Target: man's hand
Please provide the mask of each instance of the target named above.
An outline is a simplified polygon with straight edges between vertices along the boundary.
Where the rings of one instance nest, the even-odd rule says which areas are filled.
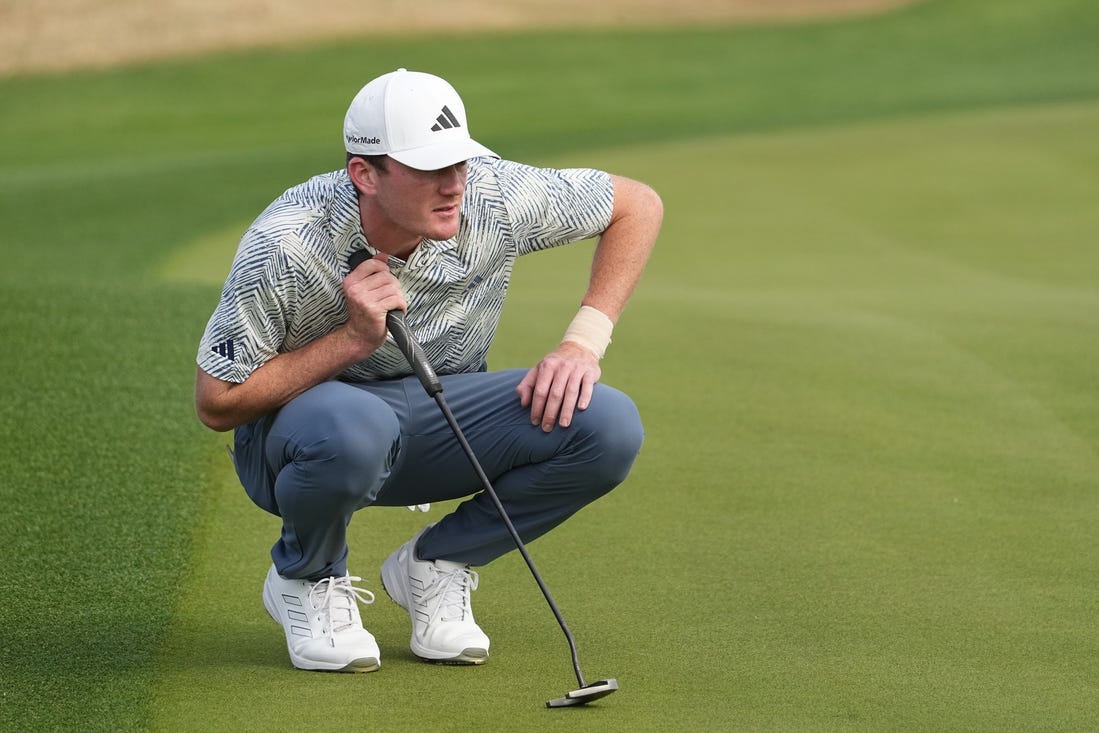
[[[364,358],[385,343],[387,333],[386,314],[391,310],[405,310],[407,305],[396,277],[391,274],[386,263],[387,257],[386,253],[379,253],[372,258],[364,261],[344,278],[343,289],[347,302],[349,319],[345,327],[348,333],[363,348]]]
[[[594,387],[601,375],[598,359],[591,351],[573,342],[566,341],[561,344],[535,367],[531,369],[516,388],[523,407],[531,408],[531,423],[542,427],[543,431],[550,432],[556,424],[567,428],[571,423],[575,410],[585,410],[589,406]]]

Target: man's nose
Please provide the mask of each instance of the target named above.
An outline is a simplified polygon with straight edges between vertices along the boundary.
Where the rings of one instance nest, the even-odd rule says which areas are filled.
[[[455,165],[444,169],[441,176],[440,186],[440,190],[445,193],[450,194],[461,193],[464,189],[466,182],[466,174],[464,166]]]

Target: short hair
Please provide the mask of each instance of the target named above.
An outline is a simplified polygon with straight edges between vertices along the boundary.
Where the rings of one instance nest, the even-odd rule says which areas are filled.
[[[355,158],[360,158],[376,169],[383,172],[388,172],[387,166],[388,156],[383,154],[381,155],[366,155],[347,152],[346,161],[345,165]]]

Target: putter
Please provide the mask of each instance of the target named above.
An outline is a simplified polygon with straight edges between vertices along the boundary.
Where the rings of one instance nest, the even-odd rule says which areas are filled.
[[[558,698],[546,701],[546,707],[554,708],[584,705],[617,691],[619,687],[615,677],[587,684],[583,675],[574,638],[548,588],[537,569],[527,549],[467,440],[443,395],[443,387],[421,348],[406,324],[404,311],[394,310],[387,313],[386,322],[389,331],[429,396],[435,400],[478,476],[481,483],[494,505],[554,615],[568,642],[574,671],[579,687]],[[348,262],[352,270],[371,256],[366,250],[359,250],[350,256]]]
[[[580,687],[560,697],[547,701],[546,706],[551,708],[582,705],[608,695],[618,690],[617,679],[606,679],[590,684],[586,683],[580,666],[574,638],[524,544],[462,431],[442,393],[443,387],[420,346],[415,340],[407,326],[404,312],[395,310],[387,314],[387,326],[397,344],[409,362],[428,395],[434,398],[477,474],[549,605],[569,644],[575,676]]]

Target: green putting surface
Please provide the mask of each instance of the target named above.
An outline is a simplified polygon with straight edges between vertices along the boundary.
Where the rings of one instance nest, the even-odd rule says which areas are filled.
[[[1099,233],[1099,17],[1086,2],[933,2],[878,18],[790,27],[500,36],[455,60],[433,38],[262,51],[104,72],[0,80],[0,251],[6,397],[0,404],[1,517],[0,728],[16,730],[238,730],[340,725],[378,730],[1088,730],[1098,716],[1097,554]],[[351,524],[351,568],[378,597],[363,616],[382,647],[382,669],[366,676],[304,673],[290,667],[280,629],[264,612],[259,593],[278,523],[251,505],[234,479],[220,436],[201,429],[190,406],[194,351],[241,229],[284,187],[340,164],[338,120],[364,77],[397,65],[449,73],[465,96],[477,137],[505,155],[545,165],[599,166],[649,182],[663,195],[667,216],[658,249],[604,361],[604,379],[634,396],[646,424],[646,445],[627,483],[530,548],[576,636],[588,678],[617,677],[622,689],[587,709],[547,711],[543,703],[576,687],[564,638],[517,554],[484,568],[474,602],[494,652],[483,668],[436,667],[417,662],[407,649],[408,620],[376,580],[382,559],[421,526],[447,510],[367,509]],[[556,342],[586,283],[590,243],[526,258],[516,272],[491,367],[529,366]]]

